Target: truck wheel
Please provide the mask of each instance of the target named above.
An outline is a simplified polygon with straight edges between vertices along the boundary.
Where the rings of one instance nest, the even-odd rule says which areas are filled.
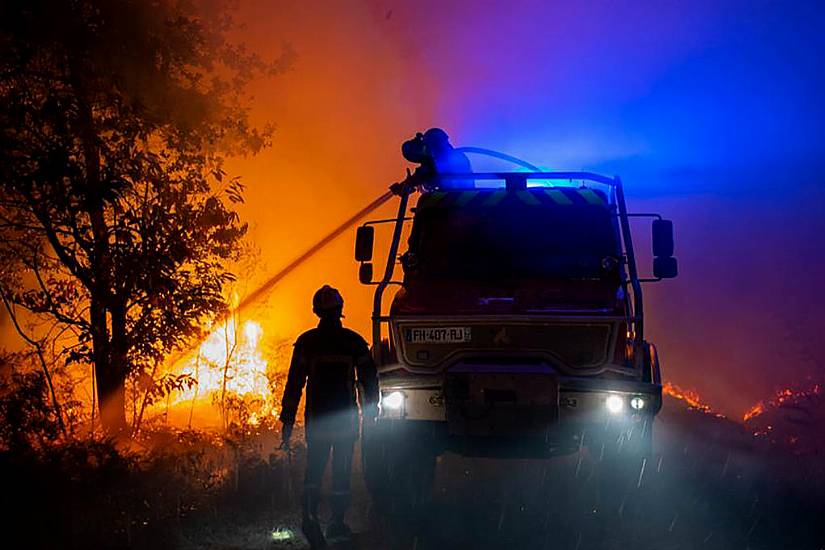
[[[373,427],[373,433],[363,440],[363,453],[365,481],[373,499],[375,509],[380,515],[411,516],[430,499],[436,460],[436,454],[433,444],[410,427],[390,425]]]

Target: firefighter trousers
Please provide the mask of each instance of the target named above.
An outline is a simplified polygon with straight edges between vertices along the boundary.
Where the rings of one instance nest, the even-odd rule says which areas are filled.
[[[332,457],[332,484],[331,497],[329,501],[333,522],[342,522],[349,505],[350,493],[351,468],[355,438],[332,438],[315,436],[307,438],[307,459],[304,485],[303,518],[318,520],[318,507],[320,502],[321,484],[324,472],[331,453]]]

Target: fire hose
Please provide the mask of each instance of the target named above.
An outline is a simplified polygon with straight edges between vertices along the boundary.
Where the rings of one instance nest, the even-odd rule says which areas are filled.
[[[366,216],[390,200],[395,194],[391,191],[387,191],[354,214],[272,276],[240,301],[237,307],[227,313],[218,320],[218,324],[228,319],[230,315],[244,310],[252,305],[269,293],[278,283],[302,264],[324,248],[331,242]],[[182,359],[193,349],[201,343],[197,342],[191,347],[185,350],[174,358],[170,364],[174,364]]]
[[[332,241],[358,222],[358,221],[390,200],[395,193],[388,191],[357,212],[288,264],[239,302],[236,311],[242,311],[257,301],[269,292],[274,286],[298,267],[325,247]]]
[[[232,313],[241,312],[258,301],[270,292],[278,283],[301,265],[366,216],[387,202],[398,193],[399,186],[417,185],[416,173],[411,174],[409,172],[405,181],[391,185],[391,190],[384,193],[358,211],[268,279],[239,302],[238,306],[219,320],[224,322]],[[538,167],[528,162],[513,156],[489,149],[473,147],[456,148],[456,152],[479,154],[500,159],[526,168],[535,171],[541,171]],[[193,346],[175,358],[172,363],[173,365],[196,346]]]

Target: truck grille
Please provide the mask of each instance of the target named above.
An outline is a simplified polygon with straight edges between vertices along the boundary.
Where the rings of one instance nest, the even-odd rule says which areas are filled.
[[[416,367],[444,367],[460,357],[494,361],[498,357],[504,358],[525,357],[541,357],[570,368],[592,368],[605,364],[612,356],[612,344],[616,323],[611,321],[597,322],[568,321],[562,322],[507,322],[499,323],[455,320],[431,322],[415,321],[397,323],[395,334],[397,349],[406,364]]]

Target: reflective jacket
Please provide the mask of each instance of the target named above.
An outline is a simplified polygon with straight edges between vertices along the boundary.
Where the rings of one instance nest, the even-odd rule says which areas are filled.
[[[360,386],[362,406],[375,407],[378,402],[378,383],[375,365],[366,341],[355,332],[343,327],[339,319],[322,319],[317,328],[305,332],[296,341],[282,401],[280,420],[286,424],[293,424],[303,389],[306,384],[305,420],[307,433],[333,432],[329,435],[356,435],[358,431],[358,408],[356,387]]]

